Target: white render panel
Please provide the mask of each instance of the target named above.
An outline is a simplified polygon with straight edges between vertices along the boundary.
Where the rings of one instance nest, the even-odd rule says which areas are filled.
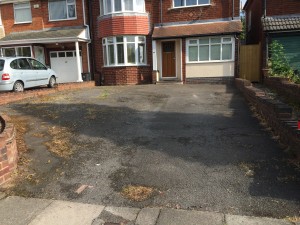
[[[186,64],[186,76],[187,78],[216,77],[223,77],[234,76],[234,62],[218,62],[216,63],[196,63]]]

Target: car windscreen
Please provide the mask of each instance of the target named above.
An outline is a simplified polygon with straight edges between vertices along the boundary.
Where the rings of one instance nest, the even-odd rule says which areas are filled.
[[[1,59],[0,60],[0,71],[3,71],[5,61]]]

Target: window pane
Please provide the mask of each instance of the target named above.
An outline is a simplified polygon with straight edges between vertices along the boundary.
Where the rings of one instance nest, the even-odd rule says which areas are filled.
[[[16,4],[14,5],[15,11],[15,21],[16,23],[27,22],[31,22],[32,20],[31,10],[30,3],[24,3],[22,4]]]
[[[210,4],[210,0],[198,0],[198,3],[199,5],[204,4]]]
[[[112,38],[107,38],[107,42],[109,43],[113,43],[113,38],[111,37]]]
[[[118,64],[124,64],[125,60],[124,62],[124,45],[122,44],[118,44],[117,47],[117,52]]]
[[[108,64],[110,65],[115,64],[114,57],[114,45],[109,45],[108,48]]]
[[[141,42],[145,42],[145,37],[140,37],[142,36],[138,37],[138,41]]]
[[[104,65],[108,65],[107,60],[107,55],[106,46],[104,46],[103,49],[103,55],[104,61]]]
[[[133,0],[124,0],[125,7],[125,11],[133,11]]]
[[[10,63],[10,67],[13,69],[18,69],[18,65],[17,60],[15,60]]]
[[[3,51],[3,56],[8,57],[12,57],[16,56],[15,48],[4,48]]]
[[[174,0],[174,7],[177,7],[184,6],[184,0]]]
[[[132,44],[127,44],[127,62],[130,63],[135,63],[135,45],[134,43]]]
[[[231,38],[223,38],[223,42],[231,42]]]
[[[209,59],[209,46],[199,46],[199,60],[202,61],[208,61]]]
[[[199,44],[209,44],[209,38],[201,38],[203,39],[199,39]]]
[[[144,64],[145,62],[145,44],[138,44],[138,63]]]
[[[73,57],[73,52],[66,52],[66,57]]]
[[[106,13],[111,13],[112,12],[111,1],[112,0],[106,0]]]
[[[133,36],[127,36],[127,42],[135,42],[135,37]]]
[[[198,47],[196,46],[189,46],[189,51],[188,49],[189,53],[188,51],[189,55],[189,61],[198,61]]]
[[[29,47],[18,47],[17,50],[17,56],[31,57],[31,48]]]
[[[144,0],[136,0],[136,10],[139,12],[144,12]]]
[[[56,52],[52,52],[51,54],[50,52],[50,57],[53,58],[57,58],[57,53]]]
[[[100,0],[100,16],[104,15],[104,6],[103,1],[105,0]]]
[[[0,60],[0,71],[3,71],[4,66],[5,62],[5,60]]]
[[[119,37],[116,37],[116,40],[119,44],[119,42],[123,42],[123,36]]]
[[[189,44],[194,44],[194,45],[198,43],[197,40],[189,40]]]
[[[228,60],[232,59],[232,44],[223,44],[222,47],[222,59],[224,60]]]
[[[75,5],[68,5],[68,14],[69,18],[75,18],[76,16],[76,14]]]
[[[197,0],[186,0],[186,6],[195,5],[197,5]]]
[[[117,0],[113,1],[116,3],[114,3],[115,11],[121,11],[122,9],[121,0]]]
[[[58,55],[60,57],[65,57],[65,52],[59,52]]]
[[[31,69],[30,65],[26,59],[19,59],[17,60],[18,62],[18,68],[21,69]]]
[[[211,48],[211,60],[220,60],[220,45],[212,45]]]
[[[49,0],[49,12],[50,20],[56,20],[63,19],[67,19],[67,15],[66,2],[61,0]]]
[[[32,59],[28,59],[30,62],[32,69],[37,70],[47,70],[47,69],[43,64],[36,60]]]
[[[221,38],[211,38],[211,43],[221,43]]]

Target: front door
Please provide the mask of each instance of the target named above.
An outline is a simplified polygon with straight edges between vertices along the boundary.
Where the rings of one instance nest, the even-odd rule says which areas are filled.
[[[170,41],[166,42],[162,42],[162,78],[175,78],[176,76],[176,62],[175,45],[175,41]]]
[[[36,59],[42,63],[45,64],[45,57],[44,48],[39,46],[34,46],[34,54]]]

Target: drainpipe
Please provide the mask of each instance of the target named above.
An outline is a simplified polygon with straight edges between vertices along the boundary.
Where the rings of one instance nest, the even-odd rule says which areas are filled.
[[[267,12],[266,4],[266,0],[264,0],[264,10],[263,15],[265,19]]]
[[[232,21],[234,19],[235,15],[235,0],[232,0]]]
[[[90,34],[91,42],[89,45],[90,49],[89,49],[91,54],[92,66],[92,78],[94,81],[94,76],[96,71],[95,70],[95,59],[94,42],[93,29],[94,29],[93,24],[93,15],[92,8],[93,10],[92,3],[94,1],[90,0],[88,2],[88,6],[89,22],[91,29],[89,29]],[[99,85],[101,86],[101,79],[102,81],[101,72],[100,75],[100,81]]]
[[[162,0],[160,0],[160,26],[163,26],[162,22],[163,24],[163,12],[162,5],[163,7]]]

